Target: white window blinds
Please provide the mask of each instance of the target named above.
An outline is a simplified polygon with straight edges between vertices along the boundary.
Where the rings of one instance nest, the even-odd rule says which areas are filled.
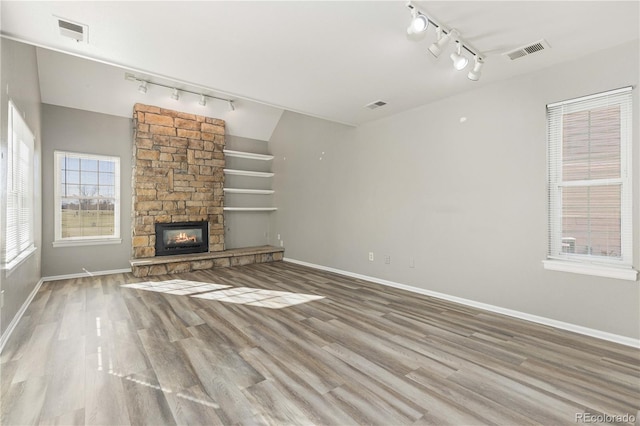
[[[604,263],[632,267],[632,230],[631,153],[632,93],[630,87],[553,104],[547,105],[548,137],[548,154],[549,238],[548,257],[552,259],[562,259],[588,263]]]
[[[34,136],[11,100],[8,107],[8,150],[7,173],[7,197],[6,228],[4,254],[4,264],[9,264],[25,252],[34,247],[34,214],[33,210],[34,200]]]

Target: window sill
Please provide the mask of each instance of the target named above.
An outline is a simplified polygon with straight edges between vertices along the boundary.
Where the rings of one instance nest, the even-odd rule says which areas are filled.
[[[85,246],[101,245],[122,244],[122,238],[105,238],[103,239],[88,239],[66,240],[62,240],[54,241],[52,244],[54,248],[66,247]]]
[[[18,267],[20,265],[25,261],[33,255],[37,250],[35,246],[31,246],[10,262],[10,263],[2,265],[2,269],[6,271],[6,277],[9,277]]]
[[[621,268],[612,266],[589,264],[575,262],[556,260],[543,260],[544,269],[549,270],[567,272],[587,275],[611,278],[624,280],[635,281],[637,280],[638,271],[630,268]]]

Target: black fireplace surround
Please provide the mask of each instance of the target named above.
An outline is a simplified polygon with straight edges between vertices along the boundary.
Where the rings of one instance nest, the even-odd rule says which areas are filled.
[[[208,252],[209,242],[208,221],[202,221],[199,222],[155,223],[155,230],[156,234],[155,255],[160,256],[199,253]]]

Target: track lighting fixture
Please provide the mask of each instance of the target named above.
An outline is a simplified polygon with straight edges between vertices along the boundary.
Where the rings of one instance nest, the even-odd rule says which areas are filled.
[[[414,8],[411,9],[412,20],[406,32],[410,35],[418,34],[424,32],[428,28],[429,22],[428,18],[424,15],[419,12]]]
[[[175,86],[151,81],[136,77],[134,74],[129,73],[125,73],[125,79],[130,81],[139,82],[138,91],[143,94],[147,92],[148,86],[151,85],[162,87],[171,90],[171,98],[177,101],[181,98],[181,93],[188,93],[199,97],[198,103],[203,107],[207,105],[207,100],[212,99],[227,102],[231,112],[236,109],[231,99],[210,95],[185,89],[179,89]],[[206,91],[214,91],[210,89]]]
[[[469,58],[463,54],[463,50],[474,57],[474,67],[468,74],[468,78],[473,81],[477,81],[481,77],[481,72],[484,62],[484,58],[481,52],[480,52],[463,39],[460,33],[454,29],[447,29],[447,27],[433,18],[433,16],[418,8],[409,1],[406,6],[411,10],[412,20],[407,32],[411,35],[425,32],[430,25],[434,26],[436,33],[436,41],[431,44],[427,50],[437,59],[452,40],[456,42],[456,49],[450,56],[456,70],[463,70],[469,63]]]
[[[429,47],[429,51],[434,57],[438,58],[442,51],[442,49],[450,42],[452,32],[448,33],[444,33],[441,27],[436,28],[437,40]]]
[[[478,56],[476,55],[474,58],[474,66],[472,70],[468,72],[468,79],[472,80],[473,81],[478,81],[481,75],[481,70],[484,64]]]
[[[462,56],[461,52],[461,48],[462,48],[461,44],[458,40],[456,43],[456,51],[450,55],[450,57],[456,70],[460,70],[464,69],[467,65],[469,61],[465,56]]]

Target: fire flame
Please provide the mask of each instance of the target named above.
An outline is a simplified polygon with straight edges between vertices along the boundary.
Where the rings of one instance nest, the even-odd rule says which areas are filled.
[[[188,235],[188,234],[184,232],[180,232],[178,235],[173,238],[173,242],[178,243],[197,242],[197,237],[194,235]]]

